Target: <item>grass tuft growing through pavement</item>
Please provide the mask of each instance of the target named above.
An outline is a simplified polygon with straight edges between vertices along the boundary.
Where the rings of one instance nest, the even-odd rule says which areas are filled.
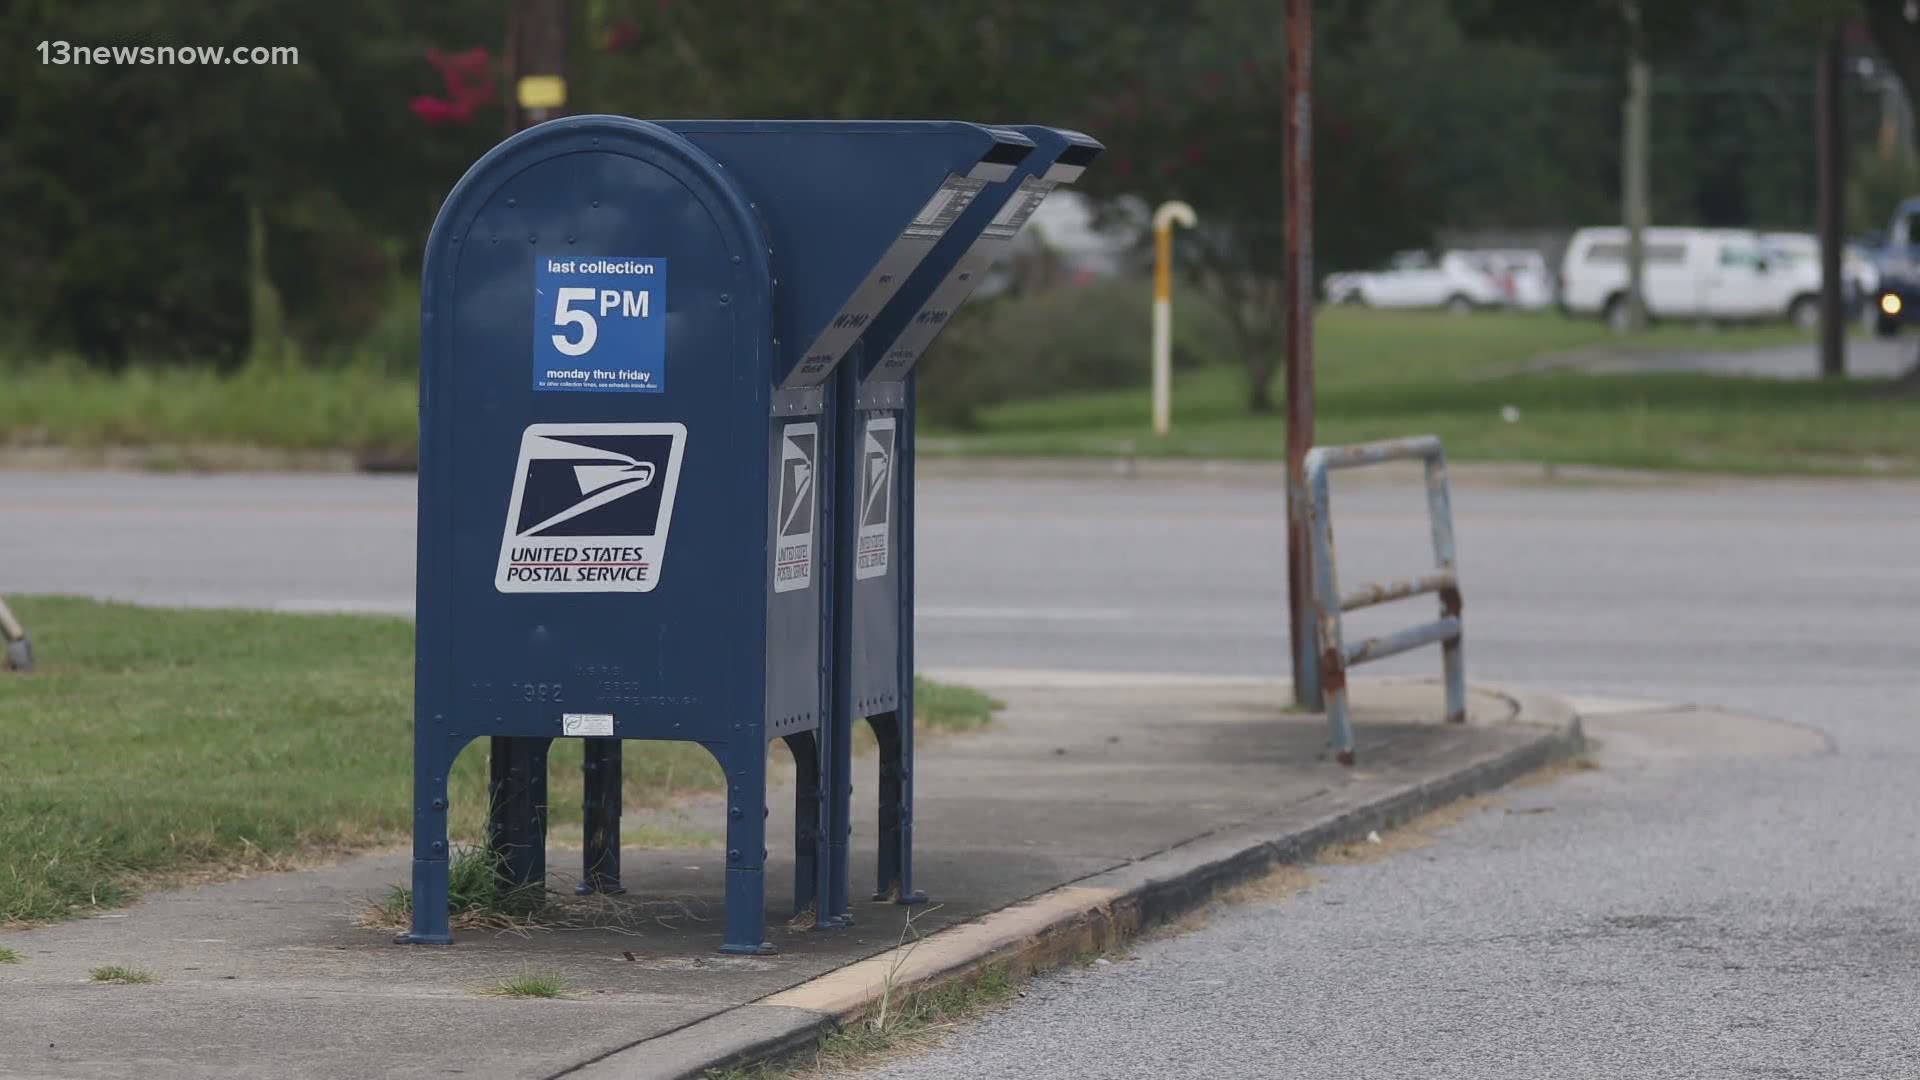
[[[4,946],[0,946],[0,964],[16,964],[21,962],[21,958],[18,952],[10,947]]]
[[[56,921],[123,904],[144,888],[212,879],[244,871],[287,868],[406,838],[411,827],[412,624],[402,618],[143,608],[72,598],[9,597],[36,640],[40,671],[0,680],[0,903],[0,926]],[[626,805],[646,808],[722,787],[721,769],[703,749],[690,743],[628,742],[623,757]],[[478,837],[486,800],[486,741],[481,739],[462,754],[450,777],[454,836]],[[968,730],[985,724],[992,702],[974,691],[923,683],[921,721],[931,729]],[[560,739],[550,754],[551,827],[579,827],[581,740]],[[706,846],[717,837],[636,826],[628,830],[631,842],[656,846]]]
[[[569,985],[564,979],[556,975],[532,973],[522,973],[498,981],[488,988],[487,992],[499,996],[542,999],[558,999],[567,996]]]
[[[993,712],[1005,708],[1004,703],[970,687],[935,682],[917,676],[914,681],[914,703],[918,728],[925,730],[962,731],[977,729],[989,724]]]
[[[145,969],[114,965],[95,967],[90,973],[91,981],[102,983],[134,985],[132,984],[149,984],[157,981],[157,977]]]
[[[548,901],[544,883],[519,886],[506,885],[497,869],[497,860],[482,846],[458,845],[450,863],[448,903],[451,922],[461,928],[496,926],[504,929],[531,920]],[[391,885],[384,901],[373,904],[365,921],[370,925],[395,928],[409,925],[413,909],[413,895],[409,886]]]

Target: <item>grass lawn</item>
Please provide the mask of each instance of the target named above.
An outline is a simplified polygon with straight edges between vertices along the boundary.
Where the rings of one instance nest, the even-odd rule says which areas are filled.
[[[0,442],[84,447],[225,445],[294,450],[411,451],[417,442],[418,386],[414,379],[361,371],[244,371],[227,377],[202,369],[134,369],[119,375],[100,374],[72,363],[0,369]]]
[[[1525,373],[1522,368],[1544,355],[1587,349],[1690,352],[1748,348],[1808,341],[1784,324],[1718,330],[1665,323],[1632,340],[1614,337],[1597,319],[1567,319],[1554,314],[1446,314],[1331,308],[1316,316],[1318,441],[1336,443],[1425,432],[1440,434],[1455,458],[1723,471],[1913,474],[1920,463],[1920,399],[1881,397],[1872,382],[1804,383],[1684,374],[1587,376],[1569,372]],[[416,442],[416,387],[411,377],[380,374],[374,367],[266,372],[250,369],[225,377],[194,370],[140,369],[112,377],[64,362],[0,370],[0,442],[74,446],[260,447],[297,451],[336,449],[407,455]],[[1149,431],[1145,364],[1137,387],[984,406],[974,431],[923,429],[923,446],[933,453],[1278,458],[1284,445],[1280,418],[1247,413],[1242,369],[1230,359],[1176,373],[1174,434],[1163,441]],[[1208,351],[1229,348],[1213,333],[1203,336]],[[1520,411],[1516,422],[1501,419],[1509,404]]]
[[[406,839],[410,828],[412,624],[398,618],[147,609],[66,598],[14,597],[13,608],[34,633],[39,673],[0,679],[0,925],[69,918],[125,902],[144,886],[272,867]],[[717,790],[722,774],[703,749],[684,743],[629,742],[625,754],[626,798],[631,806],[657,805],[677,794]],[[922,728],[957,730],[984,725],[994,705],[988,697],[964,688],[925,685],[919,699]],[[477,839],[485,805],[485,741],[461,756],[454,777],[455,839]],[[560,738],[551,753],[551,822],[556,826],[579,825],[580,743]],[[628,823],[626,839],[635,844],[700,844],[717,837],[651,832]]]
[[[1340,443],[1429,432],[1441,435],[1453,458],[1752,472],[1920,472],[1920,398],[1887,398],[1866,380],[1815,383],[1683,374],[1590,376],[1572,373],[1523,373],[1517,369],[1544,354],[1582,348],[1706,351],[1805,341],[1785,327],[1713,331],[1666,325],[1624,344],[1594,322],[1521,315],[1454,316],[1331,309],[1317,317],[1317,441]],[[1007,455],[1147,455],[1181,457],[1279,458],[1285,450],[1281,417],[1249,414],[1241,370],[1218,364],[1175,374],[1173,434],[1161,441],[1151,434],[1144,370],[1141,388],[1007,403],[984,411],[978,431],[930,431],[922,443],[931,452]],[[1520,412],[1512,423],[1501,416],[1509,404]]]

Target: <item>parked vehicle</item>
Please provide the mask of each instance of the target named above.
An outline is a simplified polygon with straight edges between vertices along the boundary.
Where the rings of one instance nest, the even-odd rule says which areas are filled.
[[[1881,275],[1879,268],[1883,245],[1878,243],[1849,242],[1842,257],[1848,283],[1854,289],[1853,303],[1862,310],[1869,309],[1871,300],[1877,295]]]
[[[1330,274],[1323,284],[1328,302],[1387,308],[1439,308],[1458,313],[1503,304],[1506,295],[1492,277],[1463,252],[1447,252],[1436,258],[1421,250],[1397,253],[1385,270]]]
[[[1737,321],[1785,318],[1802,325],[1817,318],[1818,270],[1811,279],[1777,263],[1756,233],[1738,229],[1650,228],[1644,231],[1643,298],[1651,318],[1696,318]],[[1563,307],[1572,314],[1599,314],[1617,329],[1625,329],[1630,313],[1627,304],[1627,231],[1619,226],[1579,229],[1568,248],[1561,274]]]
[[[1760,238],[1774,263],[1797,277],[1799,284],[1818,297],[1821,285],[1821,255],[1818,237],[1810,233],[1788,232],[1762,233]],[[1877,287],[1879,275],[1873,259],[1856,244],[1846,243],[1842,245],[1841,269],[1842,302],[1848,312],[1857,311]],[[1816,305],[1802,305],[1796,324],[1810,332],[1818,327],[1818,309]]]
[[[1856,260],[1860,268],[1857,280],[1860,286],[1860,298],[1863,308],[1870,311],[1873,307],[1872,302],[1878,295],[1881,276],[1881,267],[1888,248],[1885,233],[1856,237],[1847,244],[1847,256],[1848,260]]]
[[[1920,305],[1920,235],[1920,197],[1906,199],[1900,204],[1887,231],[1886,243],[1877,262],[1878,277],[1873,292],[1874,329],[1879,336],[1890,337],[1916,318],[1916,305]]]
[[[1522,310],[1542,310],[1554,304],[1556,284],[1544,254],[1532,249],[1487,249],[1462,251],[1470,262],[1492,278],[1501,291],[1505,305]]]

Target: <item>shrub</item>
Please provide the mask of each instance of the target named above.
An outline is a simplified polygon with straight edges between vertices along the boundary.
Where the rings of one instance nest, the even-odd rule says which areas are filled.
[[[1082,286],[1065,286],[1000,296],[964,306],[921,362],[919,402],[928,424],[962,429],[977,426],[978,411],[997,402],[1149,383],[1150,377],[1150,283],[1134,279],[1113,279]],[[1176,368],[1230,360],[1232,352],[1227,326],[1205,297],[1188,288],[1177,298],[1173,357]]]

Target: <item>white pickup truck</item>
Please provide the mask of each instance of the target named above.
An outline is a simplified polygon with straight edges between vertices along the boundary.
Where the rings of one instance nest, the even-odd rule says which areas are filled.
[[[1323,284],[1328,303],[1385,308],[1440,308],[1459,313],[1502,305],[1507,297],[1488,271],[1463,252],[1449,251],[1436,258],[1421,250],[1396,253],[1388,267],[1377,271],[1336,273],[1328,276]]]
[[[1645,229],[1643,294],[1649,315],[1656,318],[1695,318],[1736,321],[1784,318],[1802,326],[1812,326],[1818,318],[1819,267],[1793,263],[1772,253],[1757,233],[1741,230],[1661,227]],[[1579,229],[1567,250],[1561,276],[1563,308],[1572,314],[1598,314],[1618,329],[1627,326],[1627,231],[1619,226]]]

